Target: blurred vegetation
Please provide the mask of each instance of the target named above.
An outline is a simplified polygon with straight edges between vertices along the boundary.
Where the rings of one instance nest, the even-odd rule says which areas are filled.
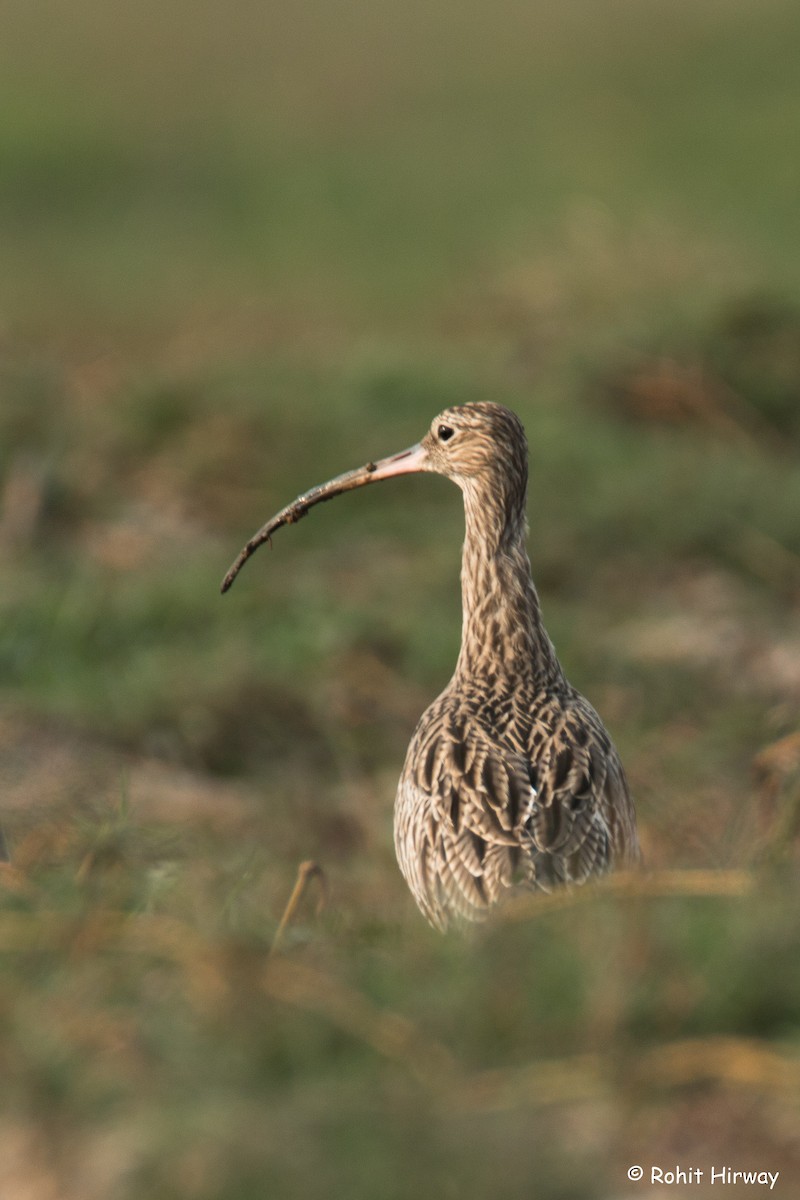
[[[797,222],[798,8],[787,0],[517,3],[255,3],[112,6],[9,0],[0,41],[0,807],[14,862],[0,869],[0,1194],[16,1198],[483,1197],[608,1200],[637,1193],[624,1174],[631,1163],[780,1170],[784,1196],[800,1174],[800,883],[800,227]],[[309,485],[416,440],[440,407],[486,397],[519,411],[531,439],[531,553],[549,628],[573,681],[593,699],[615,735],[635,789],[650,875],[521,909],[470,935],[439,938],[420,921],[394,863],[390,826],[393,791],[415,718],[448,679],[459,645],[460,497],[440,479],[403,480],[338,501],[261,551],[224,602],[217,584],[239,547],[267,516]],[[321,916],[306,896],[276,955],[268,953],[300,861],[320,862],[330,898]]]

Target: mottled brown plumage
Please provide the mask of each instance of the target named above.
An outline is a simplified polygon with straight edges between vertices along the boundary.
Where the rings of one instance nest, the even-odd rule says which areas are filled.
[[[416,725],[395,799],[395,844],[400,868],[424,916],[442,931],[453,918],[480,919],[515,887],[549,890],[558,885],[578,883],[639,858],[634,809],[620,759],[595,709],[568,683],[543,623],[526,550],[527,442],[517,415],[497,404],[481,403],[447,409],[437,417],[422,442],[399,455],[345,474],[303,495],[272,519],[246,546],[222,583],[226,591],[250,554],[278,528],[301,518],[313,505],[349,489],[404,473],[429,470],[446,476],[462,487],[467,525],[462,568],[463,627],[461,648],[453,679]]]

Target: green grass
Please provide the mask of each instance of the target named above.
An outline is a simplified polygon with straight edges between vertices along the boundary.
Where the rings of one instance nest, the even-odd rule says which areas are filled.
[[[798,731],[800,559],[800,250],[791,149],[800,113],[796,5],[687,3],[389,4],[144,4],[124,12],[84,0],[64,12],[48,1],[7,6],[0,56],[0,808],[16,862],[0,879],[0,1136],[5,1197],[398,1197],[618,1200],[631,1162],[780,1169],[787,1197],[798,1174],[797,771],[788,737]],[[417,915],[393,861],[391,796],[415,719],[448,679],[459,647],[461,498],[443,479],[406,479],[337,500],[263,548],[223,600],[218,583],[241,544],[273,512],[314,483],[416,441],[441,407],[488,397],[520,412],[531,442],[530,550],[549,628],[571,677],[605,715],[632,778],[649,866],[699,871],[711,894],[659,873],[654,894],[601,891],[463,936],[439,937]],[[331,897],[321,916],[307,898],[274,960],[267,955],[300,860],[322,863]]]

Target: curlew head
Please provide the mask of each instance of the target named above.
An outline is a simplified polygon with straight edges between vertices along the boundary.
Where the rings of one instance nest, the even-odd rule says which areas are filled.
[[[512,482],[524,488],[527,478],[527,442],[523,426],[516,414],[501,405],[486,402],[448,408],[436,417],[420,445],[426,455],[424,469],[444,475],[464,488],[474,481],[480,481],[501,491]]]
[[[300,496],[273,517],[246,544],[224,578],[221,587],[223,593],[229,589],[245,561],[282,526],[298,522],[315,505],[355,488],[407,473],[430,472],[441,474],[460,486],[468,503],[481,496],[493,497],[507,513],[524,509],[527,480],[527,444],[523,426],[516,414],[501,405],[486,402],[447,408],[435,418],[423,439],[407,450],[336,477]]]

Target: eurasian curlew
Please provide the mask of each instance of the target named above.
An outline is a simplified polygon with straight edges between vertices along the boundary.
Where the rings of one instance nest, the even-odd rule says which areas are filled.
[[[222,582],[226,592],[246,559],[281,526],[296,522],[318,503],[355,488],[407,473],[431,471],[453,480],[463,490],[466,524],[462,566],[463,627],[460,653],[451,682],[421,717],[408,749],[395,803],[395,844],[399,866],[425,918],[442,931],[453,918],[479,919],[512,890],[522,888],[549,890],[560,885],[577,884],[640,858],[634,808],[619,756],[595,708],[568,682],[544,626],[526,548],[527,441],[517,415],[498,404],[479,403],[449,408],[436,417],[422,441],[406,451],[339,476],[303,494],[271,519],[246,545]]]

